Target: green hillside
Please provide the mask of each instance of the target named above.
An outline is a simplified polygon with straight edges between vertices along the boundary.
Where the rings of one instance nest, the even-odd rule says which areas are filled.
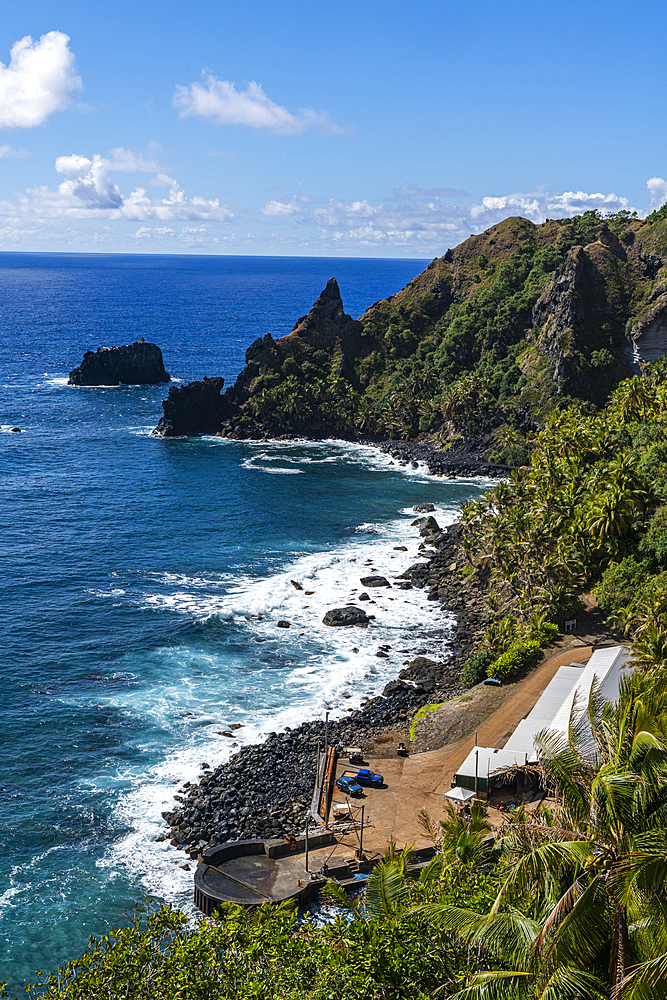
[[[400,292],[373,305],[356,321],[345,314],[336,281],[331,280],[309,314],[299,320],[290,335],[274,341],[270,334],[249,347],[246,367],[225,395],[230,415],[224,432],[233,435],[262,430],[266,432],[373,434],[409,439],[426,432],[445,442],[463,432],[491,431],[504,425],[523,428],[541,424],[549,412],[580,398],[600,407],[619,382],[640,370],[632,365],[633,348],[643,360],[652,360],[667,342],[667,215],[665,207],[643,221],[626,212],[604,218],[592,211],[579,217],[536,225],[523,218],[510,218],[437,258]]]

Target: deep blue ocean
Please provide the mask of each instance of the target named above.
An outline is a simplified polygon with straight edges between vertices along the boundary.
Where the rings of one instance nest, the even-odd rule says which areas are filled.
[[[34,254],[0,254],[0,670],[2,701],[0,788],[0,976],[17,996],[38,969],[52,970],[84,949],[90,937],[123,923],[135,900],[149,895],[192,911],[192,874],[182,870],[183,856],[157,839],[176,787],[267,732],[333,711],[341,715],[395,676],[406,655],[425,643],[446,655],[452,622],[416,591],[385,591],[374,609],[378,624],[366,632],[325,628],[323,612],[352,599],[369,564],[392,577],[415,560],[419,538],[411,526],[413,504],[432,500],[442,521],[452,521],[459,501],[482,490],[483,481],[433,479],[425,469],[402,468],[372,448],[336,442],[249,443],[209,438],[164,441],[151,435],[169,387],[68,388],[67,375],[88,349],[145,338],[161,346],[167,370],[180,382],[222,374],[229,385],[243,365],[245,348],[259,335],[284,336],[335,275],[348,313],[354,315],[403,286],[428,263],[417,260]],[[393,646],[389,661],[374,656],[380,642]],[[241,722],[234,745],[220,731]],[[293,622],[290,630],[275,628],[279,618]]]

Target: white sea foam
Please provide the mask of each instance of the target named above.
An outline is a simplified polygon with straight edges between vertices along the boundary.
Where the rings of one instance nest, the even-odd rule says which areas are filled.
[[[218,625],[232,642],[222,642],[220,652],[188,642],[153,651],[159,666],[159,681],[138,699],[132,686],[120,686],[108,699],[122,712],[153,724],[159,735],[144,738],[147,767],[107,776],[108,786],[117,788],[116,820],[129,830],[97,862],[112,878],[115,872],[130,874],[151,894],[170,901],[192,914],[192,874],[179,867],[188,859],[157,838],[165,830],[160,812],[173,808],[173,795],[179,781],[195,781],[205,760],[212,768],[224,762],[240,746],[261,741],[268,732],[296,726],[329,710],[341,717],[380,690],[424,644],[432,655],[445,660],[449,654],[453,619],[419,589],[400,590],[393,580],[421,556],[413,508],[405,507],[392,521],[360,523],[346,541],[327,550],[300,556],[268,577],[221,574],[148,573],[140,593],[128,588],[123,600],[136,600],[145,611],[168,612],[186,622]],[[340,451],[331,455],[332,443],[307,445],[312,454],[303,456],[304,443],[243,442],[255,452],[243,465],[267,471],[310,462],[356,462],[385,471],[400,471],[419,480],[428,477],[427,470],[393,466],[389,457],[368,446],[334,443]],[[368,628],[329,628],[322,621],[326,610],[352,603],[376,616]],[[357,601],[364,589],[359,578],[369,575],[386,576],[394,585],[390,588],[367,588],[371,601]],[[457,511],[453,504],[436,504],[435,515],[442,526],[454,522]],[[231,740],[222,735],[232,721],[243,724]],[[376,656],[380,645],[391,645],[389,659]],[[165,733],[172,733],[172,749],[164,753]],[[99,593],[111,599],[121,588],[115,587]],[[477,477],[470,485],[484,486],[490,481]],[[290,629],[278,629],[278,620],[290,621]]]

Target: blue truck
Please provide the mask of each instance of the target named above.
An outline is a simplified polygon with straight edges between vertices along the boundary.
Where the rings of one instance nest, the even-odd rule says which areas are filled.
[[[357,782],[356,778],[350,775],[343,775],[335,781],[339,790],[354,797],[359,796],[363,794],[363,787]]]
[[[384,783],[383,775],[373,772],[367,768],[360,768],[356,776],[356,781],[360,786],[381,787]]]

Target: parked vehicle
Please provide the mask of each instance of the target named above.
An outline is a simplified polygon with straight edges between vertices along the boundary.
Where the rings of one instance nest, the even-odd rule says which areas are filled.
[[[357,747],[349,747],[343,752],[347,755],[350,764],[358,765],[363,764],[363,753],[361,748]]]
[[[397,749],[397,755],[402,756],[408,756],[408,751],[404,742],[399,742]]]
[[[339,790],[353,797],[359,796],[363,794],[363,787],[357,782],[356,777],[349,775],[344,775],[336,780],[336,785]]]
[[[359,784],[374,787],[381,787],[384,783],[383,775],[373,772],[367,768],[360,768],[356,776],[356,780]]]

